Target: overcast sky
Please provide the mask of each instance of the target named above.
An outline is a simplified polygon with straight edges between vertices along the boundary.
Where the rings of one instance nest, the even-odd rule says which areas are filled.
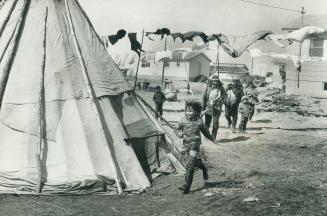
[[[246,34],[254,31],[266,29],[276,31],[280,30],[281,27],[299,17],[299,14],[289,11],[263,7],[243,2],[240,0],[91,0],[79,0],[91,19],[94,23],[97,30],[100,34],[110,34],[121,28],[125,28],[129,31],[140,31],[144,28],[149,31],[162,27],[167,27],[174,31],[178,31],[183,32],[191,30],[198,30],[210,33],[223,32],[230,34]],[[255,1],[292,9],[300,10],[303,5],[308,14],[327,14],[327,0],[257,0]]]
[[[141,32],[143,28],[146,31],[153,31],[158,28],[167,27],[173,32],[185,32],[193,30],[202,31],[208,34],[215,33],[221,33],[237,35],[245,35],[260,30],[270,30],[277,33],[281,32],[281,28],[296,19],[300,17],[299,13],[254,5],[238,0],[79,0],[79,1],[92,21],[97,31],[100,35],[113,34],[119,29],[123,28],[130,32]],[[254,1],[297,10],[301,10],[302,5],[305,9],[307,14],[327,14],[327,0],[254,0]],[[158,49],[163,46],[163,41],[157,40],[154,42],[145,39],[145,49]],[[124,50],[130,48],[126,37],[125,40],[120,42],[114,49],[119,50]],[[168,44],[168,49],[176,46],[171,39]],[[259,44],[267,42],[260,42]]]

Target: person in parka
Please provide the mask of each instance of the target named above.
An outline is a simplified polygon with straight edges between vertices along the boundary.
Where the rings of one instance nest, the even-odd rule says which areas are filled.
[[[158,117],[158,113],[161,117],[163,114],[163,104],[166,100],[165,94],[161,91],[161,87],[160,86],[156,86],[156,91],[154,95],[153,96],[153,100],[155,104],[156,109],[155,109],[157,113],[156,116],[157,119]]]
[[[255,105],[259,102],[258,97],[258,92],[253,82],[251,81],[248,83],[248,87],[246,88],[244,92],[245,94],[248,98],[249,103],[251,107],[249,119],[251,121],[253,116],[255,112]]]
[[[208,129],[204,124],[202,119],[200,116],[202,110],[201,105],[198,101],[194,101],[186,101],[185,108],[185,115],[179,122],[177,127],[174,132],[175,132],[177,136],[183,139],[183,148],[181,151],[182,156],[186,162],[185,163],[186,173],[184,183],[183,185],[178,187],[185,194],[189,193],[191,185],[192,185],[195,168],[196,167],[201,169],[203,173],[203,179],[206,181],[208,178],[208,170],[201,158],[200,152],[201,138],[201,133],[210,140],[214,142],[214,139],[211,135]]]
[[[247,123],[251,114],[251,105],[247,96],[243,96],[242,99],[242,101],[239,106],[238,111],[241,115],[241,121],[240,119],[239,129],[240,133],[245,133],[246,131],[246,129]]]
[[[205,124],[209,130],[211,124],[211,120],[213,123],[212,132],[212,136],[216,139],[219,126],[219,120],[222,110],[223,101],[226,94],[225,90],[217,74],[213,74],[209,79],[208,83],[205,84],[202,91],[202,107],[203,111],[202,113],[205,117]]]
[[[244,96],[243,87],[240,81],[238,80],[237,80],[231,84],[228,84],[226,91],[226,95],[224,103],[225,105],[225,116],[228,122],[228,128],[232,127],[234,130],[236,127],[238,116],[238,108],[242,98]]]

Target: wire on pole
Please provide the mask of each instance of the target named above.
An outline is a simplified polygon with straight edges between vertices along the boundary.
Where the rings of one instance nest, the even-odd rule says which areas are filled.
[[[244,1],[242,2],[258,5],[268,7],[278,9],[290,11],[300,13],[304,13],[304,10],[302,6],[302,10],[298,10],[287,8],[280,7],[276,6],[263,3],[255,2],[256,1],[245,0],[241,0],[239,1]]]

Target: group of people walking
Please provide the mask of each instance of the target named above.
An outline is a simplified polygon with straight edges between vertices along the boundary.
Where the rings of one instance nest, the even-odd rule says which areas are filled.
[[[228,128],[236,128],[239,112],[241,116],[239,127],[239,131],[243,134],[246,130],[246,127],[248,120],[252,120],[253,114],[254,116],[255,104],[258,102],[257,91],[252,81],[248,83],[248,87],[244,91],[242,83],[238,80],[233,81],[233,83],[228,84],[226,89],[224,88],[222,83],[219,79],[218,75],[212,75],[204,87],[202,93],[202,105],[203,113],[205,121],[205,125],[210,128],[212,120],[212,136],[216,138],[219,126],[219,121],[224,104],[225,108],[225,116],[227,120],[228,124]]]
[[[216,142],[219,125],[219,119],[222,113],[223,105],[225,106],[225,116],[227,120],[229,128],[236,128],[239,112],[241,116],[239,127],[239,131],[243,134],[246,130],[247,122],[252,119],[254,112],[254,105],[258,102],[256,89],[252,82],[248,83],[248,87],[244,92],[243,86],[239,80],[229,84],[225,90],[222,83],[219,79],[218,75],[213,74],[204,86],[202,93],[201,102],[192,100],[185,102],[185,114],[180,121],[175,129],[175,132],[177,136],[183,139],[183,146],[181,150],[181,154],[185,162],[186,173],[185,177],[184,184],[178,188],[185,194],[189,193],[193,178],[195,168],[201,169],[203,173],[203,178],[206,182],[208,178],[208,171],[201,158],[200,150],[201,140],[201,133],[211,141]],[[162,115],[162,105],[165,100],[164,96],[159,87],[153,98],[156,105],[156,109],[159,114]],[[212,127],[211,134],[209,130],[212,122]],[[202,116],[204,116],[204,121],[202,120]]]

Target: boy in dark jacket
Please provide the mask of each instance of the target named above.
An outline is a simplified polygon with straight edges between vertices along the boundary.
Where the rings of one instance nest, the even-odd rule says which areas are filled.
[[[245,133],[246,131],[246,126],[248,121],[251,114],[251,105],[247,96],[243,96],[241,101],[242,101],[239,106],[238,110],[241,115],[241,120],[239,125],[239,129],[240,133]]]
[[[183,185],[178,188],[185,194],[189,193],[193,178],[195,167],[200,168],[203,172],[203,179],[206,180],[208,179],[208,175],[207,168],[202,161],[200,156],[201,132],[205,137],[214,142],[214,139],[200,116],[202,108],[201,104],[196,101],[187,101],[185,108],[185,116],[181,119],[175,132],[180,138],[183,138],[183,146],[182,155],[186,162],[186,172],[185,181]]]
[[[155,103],[156,108],[156,112],[162,116],[163,114],[163,103],[164,103],[166,99],[165,95],[161,90],[160,86],[157,86],[156,89],[156,91],[154,95],[153,96],[153,100]],[[156,113],[156,117],[158,120],[158,116]]]

